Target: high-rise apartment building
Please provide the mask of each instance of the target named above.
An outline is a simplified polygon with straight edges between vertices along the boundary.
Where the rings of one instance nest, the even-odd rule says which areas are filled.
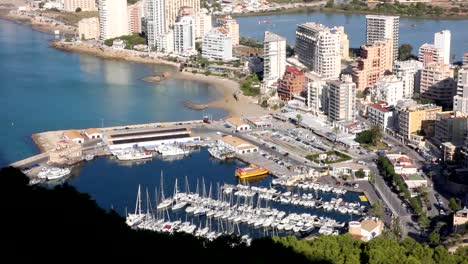
[[[447,64],[435,63],[431,63],[424,68],[421,73],[420,90],[420,94],[421,98],[428,99],[432,100],[437,103],[444,106],[452,106],[453,102],[453,98],[456,93],[456,83],[453,77],[453,71]]]
[[[287,101],[291,100],[294,96],[299,95],[304,90],[305,80],[305,74],[297,68],[293,66],[288,66],[285,71],[283,77],[279,80],[277,92],[279,97],[282,101]]]
[[[341,38],[340,33],[323,25],[315,23],[305,23],[297,27],[296,34],[296,43],[295,50],[299,61],[309,68],[312,71],[324,78],[338,78],[341,71],[341,66],[340,43]]]
[[[235,46],[239,45],[239,25],[235,19],[234,19],[229,15],[222,18],[218,18],[216,21],[217,26],[226,28],[229,32],[232,40],[233,46]]]
[[[196,49],[195,44],[195,21],[194,17],[190,16],[183,16],[179,17],[174,25],[174,50],[177,54],[184,55],[189,55],[193,53]]]
[[[338,27],[331,28],[338,33],[340,41],[340,55],[342,60],[348,60],[349,58],[349,42],[348,35],[345,33],[343,25]]]
[[[418,60],[423,63],[423,66],[425,66],[432,63],[444,63],[444,59],[442,50],[434,45],[432,44],[425,43],[419,48],[418,55]]]
[[[196,38],[199,39],[203,39],[203,38],[212,28],[212,17],[210,14],[204,13],[200,13],[195,17],[196,19]]]
[[[127,0],[97,0],[98,2],[99,19],[100,39],[101,41],[126,35],[129,33],[128,27]]]
[[[334,122],[345,121],[354,121],[355,117],[356,101],[356,86],[352,79],[350,75],[342,75],[340,80],[332,80],[327,82],[328,86],[328,116],[329,120]]]
[[[468,114],[468,67],[459,70],[457,78],[457,85],[456,96],[454,97],[454,101],[453,110],[461,112],[465,114]]]
[[[160,39],[159,36],[166,33],[165,4],[165,0],[146,0],[145,11],[146,29],[146,33],[149,49],[155,49],[161,52],[161,45],[157,45],[157,40]]]
[[[200,10],[200,0],[163,0],[164,4],[165,12],[165,26],[166,26],[165,30],[168,30],[172,28],[176,22],[178,15],[179,17],[179,12],[182,7],[187,8],[187,7],[192,9],[193,14],[192,15],[196,16],[199,14]],[[146,1],[150,1],[152,0],[148,0]]]
[[[366,36],[367,44],[371,44],[377,41],[383,41],[387,39],[392,39],[392,46],[393,60],[397,60],[398,56],[399,38],[399,16],[369,15],[366,15]]]
[[[401,80],[403,81],[403,98],[412,98],[415,92],[419,92],[420,78],[421,72],[423,68],[423,63],[419,61],[415,60],[409,60],[405,61],[395,61],[394,71],[395,75]]]
[[[88,18],[80,20],[78,23],[78,34],[80,39],[88,40],[89,39],[99,39],[99,19],[96,17],[91,17],[93,18]]]
[[[96,4],[96,0],[63,0],[64,11],[71,12],[75,12],[77,8],[79,8],[83,11],[97,11],[98,9]]]
[[[399,109],[398,114],[398,123],[399,133],[405,140],[409,140],[412,134],[424,131],[427,136],[433,134],[433,126],[436,119],[436,113],[442,112],[442,107],[431,104],[422,105],[418,104],[405,108]]]
[[[468,65],[468,53],[464,53],[463,56],[462,62],[463,66]]]
[[[232,41],[229,32],[225,28],[221,27],[216,27],[209,31],[204,37],[202,43],[202,57],[210,59],[225,60],[232,60]]]
[[[326,113],[328,108],[328,91],[327,93],[328,86],[326,82],[321,77],[317,75],[312,72],[307,72],[305,75],[306,81],[305,79],[305,83],[307,94],[307,99],[306,103],[309,109],[313,114],[318,115],[322,115]]]
[[[352,76],[353,80],[356,84],[358,90],[363,90],[369,87],[373,87],[379,78],[392,71],[393,67],[393,41],[389,39],[382,41],[376,41],[371,44],[361,46],[361,54],[357,61],[357,66],[352,69]]]
[[[263,62],[264,70],[264,81],[269,85],[275,82],[282,77],[285,71],[286,67],[286,39],[278,35],[268,31],[266,31],[264,35],[264,64]]]
[[[387,103],[387,105],[392,106],[396,105],[399,100],[403,99],[403,81],[398,78],[394,75],[390,75],[388,76],[383,76],[377,81],[373,90],[375,101],[382,101]]]
[[[129,34],[133,34],[142,32],[142,17],[144,16],[143,9],[144,11],[143,5],[143,1],[139,1],[135,4],[127,6],[128,22]]]
[[[443,30],[434,34],[434,46],[440,50],[442,54],[444,64],[449,64],[450,62],[450,56],[451,36],[451,32],[448,30]]]

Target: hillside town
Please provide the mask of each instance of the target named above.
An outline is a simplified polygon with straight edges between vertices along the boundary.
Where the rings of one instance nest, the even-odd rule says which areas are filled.
[[[126,138],[120,143],[128,148],[143,137],[139,133],[156,137],[162,134],[177,139],[177,144],[198,142],[204,138],[190,134],[210,134],[220,149],[211,149],[212,155],[222,157],[229,154],[250,163],[262,163],[276,178],[277,185],[339,194],[344,190],[360,189],[372,199],[368,214],[360,205],[336,200],[328,204],[330,209],[365,217],[348,222],[348,234],[357,239],[368,241],[385,233],[385,228],[401,236],[412,236],[422,241],[443,235],[449,241],[452,234],[466,235],[468,219],[468,179],[468,45],[460,60],[456,60],[450,50],[453,39],[450,29],[434,32],[433,41],[413,48],[400,38],[400,17],[370,14],[365,16],[366,40],[358,47],[349,47],[352,36],[346,33],[346,25],[334,26],[311,21],[290,29],[295,33],[295,43],[289,43],[285,37],[266,30],[262,41],[241,37],[235,14],[285,9],[284,5],[262,0],[212,0],[142,0],[138,1],[116,0],[45,0],[32,1],[11,11],[11,16],[25,16],[57,26],[68,26],[68,32],[55,31],[57,38],[55,45],[71,50],[75,47],[98,49],[104,53],[126,52],[127,56],[163,61],[176,67],[176,71],[231,80],[239,83],[239,89],[231,94],[234,101],[242,94],[266,114],[232,116],[222,120],[205,120],[201,123],[187,124],[191,128],[153,127],[128,132],[94,129],[65,131],[50,149],[50,157],[56,163],[68,162],[70,157],[79,158],[102,138],[110,151],[119,150],[118,137]],[[319,227],[327,226],[327,219],[309,218],[299,213],[287,215],[288,222],[284,224],[281,219],[262,208],[242,211],[239,207],[227,207],[231,218],[261,226],[282,225],[302,230],[304,223],[314,223]],[[319,199],[297,196],[286,190],[273,194],[283,204],[297,203],[306,207]],[[165,226],[136,214],[126,220],[134,228],[164,231]],[[92,16],[78,20],[76,24],[63,22],[49,14],[76,13],[87,12]],[[192,209],[224,217],[214,198],[203,197],[211,204]],[[182,192],[169,203],[202,204],[201,198]],[[268,197],[268,190],[227,186],[232,191]],[[336,234],[334,229],[321,229],[322,234]],[[177,228],[193,231],[189,224]],[[131,154],[112,152],[115,156]],[[307,4],[289,4],[298,7]],[[257,23],[270,23],[267,19]],[[331,226],[338,227],[336,220]]]

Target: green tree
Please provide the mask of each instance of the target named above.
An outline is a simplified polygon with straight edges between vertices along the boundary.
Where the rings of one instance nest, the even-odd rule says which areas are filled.
[[[79,7],[77,8],[76,8],[75,12],[78,13],[82,11],[83,10]]]
[[[196,42],[195,44],[196,50],[199,51],[197,52],[201,54],[202,52],[202,46],[200,42]]]
[[[440,242],[440,236],[439,232],[438,232],[435,230],[431,232],[428,238],[429,239],[429,243],[432,245],[438,245]]]
[[[412,54],[411,55],[413,48],[410,44],[403,44],[399,47],[398,52],[398,59],[402,61],[408,60],[411,58]]]
[[[262,109],[263,108],[267,108],[268,106],[268,101],[267,100],[263,100],[261,104]]]
[[[327,8],[333,8],[334,6],[334,0],[328,0],[325,6]]]
[[[449,204],[449,208],[453,211],[455,212],[461,209],[461,205],[456,199],[452,197],[451,199],[450,197]]]
[[[424,214],[421,214],[418,219],[418,223],[421,228],[423,233],[425,232],[426,228],[430,225],[430,221],[428,217]]]
[[[375,202],[377,203],[372,204],[372,205],[370,210],[372,214],[378,218],[382,218],[383,212],[383,204],[379,201]]]
[[[366,174],[362,168],[360,169],[359,170],[355,172],[355,176],[358,178],[362,178],[366,177]]]

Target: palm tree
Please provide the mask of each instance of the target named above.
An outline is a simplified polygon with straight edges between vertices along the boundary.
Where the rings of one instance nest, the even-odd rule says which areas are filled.
[[[299,126],[302,122],[302,115],[301,114],[297,114],[296,117],[297,123]]]

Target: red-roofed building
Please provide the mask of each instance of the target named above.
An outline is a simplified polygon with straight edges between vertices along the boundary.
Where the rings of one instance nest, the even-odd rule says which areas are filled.
[[[400,174],[407,175],[416,174],[417,172],[417,168],[414,164],[413,162],[408,156],[399,154],[387,154],[387,157],[392,164],[394,168],[395,173]]]
[[[369,105],[368,108],[368,119],[372,124],[377,126],[380,127],[384,132],[387,128],[388,127],[392,127],[394,122],[393,111],[390,110],[387,106],[385,102],[377,102],[379,103],[374,103]]]
[[[303,91],[305,83],[305,74],[294,66],[287,66],[283,78],[279,80],[278,85],[278,90],[277,88],[278,95],[281,100],[286,102],[291,100],[294,96],[298,95]]]

